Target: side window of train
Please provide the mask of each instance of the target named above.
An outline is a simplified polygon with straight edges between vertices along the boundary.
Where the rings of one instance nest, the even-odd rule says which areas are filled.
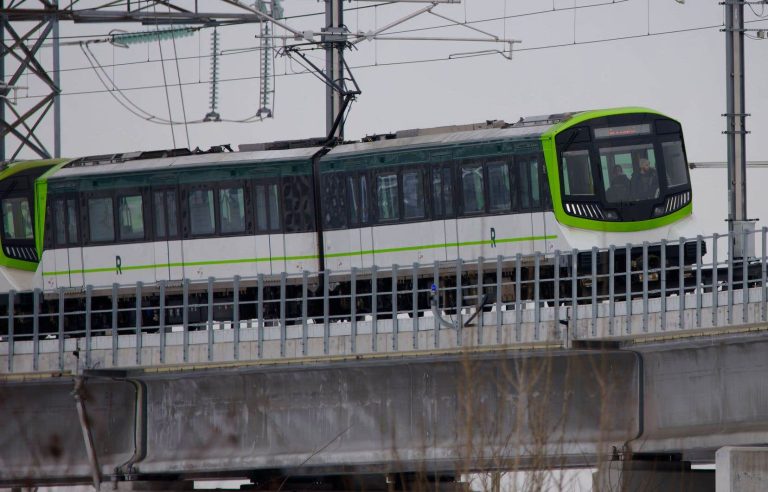
[[[263,233],[278,232],[282,229],[281,217],[279,187],[277,181],[273,182],[259,182],[254,186],[255,193],[256,227],[258,233]]]
[[[154,234],[156,239],[173,239],[178,238],[179,233],[178,220],[178,203],[176,189],[168,189],[166,190],[154,190],[152,194],[153,198],[154,226]]]
[[[247,199],[246,190],[242,183],[233,183],[229,184],[222,184],[218,189],[218,202],[220,234],[231,234],[244,233],[246,230],[246,203]]]
[[[86,200],[86,205],[88,221],[88,233],[89,243],[105,243],[114,242],[116,237],[115,234],[114,211],[113,197],[111,196],[89,196]]]
[[[426,217],[425,211],[424,194],[424,182],[422,169],[418,168],[414,169],[407,169],[402,172],[403,204],[403,217],[405,220],[422,219]]]
[[[306,175],[297,175],[283,178],[283,182],[284,226],[286,233],[312,231],[314,227],[313,190],[310,176]]]
[[[33,218],[29,198],[25,196],[5,198],[2,199],[3,229],[3,236],[5,239],[18,240],[30,240],[34,239],[33,228]]]
[[[132,241],[145,239],[144,216],[143,198],[142,194],[138,192],[127,194],[121,194],[117,196],[118,216],[118,235],[120,241]]]
[[[479,163],[465,164],[460,166],[460,178],[462,195],[463,211],[464,214],[472,215],[484,212],[485,208],[484,177],[483,166],[480,162]]]
[[[201,185],[197,185],[190,188],[188,194],[189,223],[191,236],[203,236],[215,234],[215,212],[214,191],[211,186]]]
[[[365,173],[358,174],[353,174],[347,175],[347,200],[349,212],[349,227],[355,227],[369,224],[369,202],[368,177]]]
[[[53,199],[50,203],[48,211],[49,217],[45,220],[48,224],[46,228],[46,234],[51,236],[53,241],[47,245],[59,248],[79,245],[79,239],[77,201],[73,198],[67,198],[61,197]]]
[[[54,202],[49,196],[47,200],[46,207],[44,229],[44,241],[43,246],[45,250],[53,249],[55,247],[54,234],[54,221],[53,217],[54,211]]]
[[[386,171],[377,175],[375,184],[376,188],[377,214],[377,218],[378,222],[390,222],[400,219],[399,201],[400,193],[398,175],[397,171]]]
[[[322,219],[324,228],[333,230],[346,227],[346,218],[347,214],[346,205],[346,194],[345,177],[344,173],[335,172],[322,175],[321,187],[322,193]]]
[[[510,184],[510,172],[508,163],[505,161],[491,161],[486,164],[488,180],[488,200],[490,212],[497,212],[510,211],[512,207],[511,191]]]
[[[537,157],[540,164],[539,167],[539,173],[541,185],[540,187],[541,191],[542,207],[547,211],[551,211],[553,206],[552,201],[547,172],[546,163],[543,154],[539,154]]]
[[[434,218],[448,218],[454,216],[454,177],[453,168],[449,166],[443,167],[434,167],[432,170],[432,208]]]
[[[540,173],[539,166],[539,159],[535,156],[523,156],[516,158],[515,164],[519,174],[518,187],[521,209],[526,210],[537,209],[541,207]]]

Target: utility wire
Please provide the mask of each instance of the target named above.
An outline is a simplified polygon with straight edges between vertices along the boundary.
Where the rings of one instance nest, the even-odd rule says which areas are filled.
[[[87,43],[82,43],[81,47],[104,89],[72,93],[68,95],[84,95],[108,93],[122,106],[131,113],[144,120],[151,123],[169,125],[176,125],[185,124],[185,122],[163,118],[149,113],[131,101],[125,92],[138,90],[155,89],[166,87],[178,87],[207,84],[209,82],[192,82],[173,84],[156,85],[123,89],[119,89],[103,67],[99,65],[98,61],[91,51]],[[234,123],[248,123],[260,121],[259,114],[255,113],[243,119],[222,119],[219,121]],[[206,123],[204,119],[186,121],[186,125]],[[228,81],[257,79],[260,77],[240,77]],[[33,98],[37,96],[28,96],[27,98]]]
[[[168,117],[169,121],[172,121],[172,113],[169,93],[169,89],[167,81],[164,58],[161,39],[158,36],[158,43],[159,51],[161,59],[161,66],[163,78],[163,83],[164,87],[168,111]],[[176,148],[175,132],[172,123],[170,127],[172,138],[173,148]],[[157,29],[158,33],[160,32],[158,24]]]
[[[641,34],[612,37],[593,40],[577,41],[575,45],[587,45],[607,43],[649,37],[654,37],[721,28],[722,24],[711,25]],[[352,69],[362,69],[389,66],[405,65],[455,60],[458,58],[449,56],[420,59],[356,65],[351,66]],[[573,42],[563,43],[522,48],[516,48],[514,52],[536,51],[574,46]],[[110,90],[90,90],[82,91],[62,92],[62,95],[83,95],[114,92]],[[123,91],[135,91],[162,88],[162,85],[146,85],[119,89]],[[236,82],[259,79],[259,76],[245,76],[221,79],[221,82]],[[302,70],[274,75],[278,77],[283,77],[297,75],[310,75],[309,71]],[[497,54],[494,52],[485,52],[461,58],[488,56]],[[199,85],[208,84],[207,80],[198,82],[186,82],[180,85]],[[42,95],[20,96],[18,99],[46,97]]]
[[[517,49],[514,51],[533,51],[579,45],[599,44],[648,37],[652,37],[704,30],[723,27],[721,23],[716,25],[700,26],[691,28],[679,29],[636,35],[630,35],[586,41],[578,41],[574,43],[564,43]],[[139,108],[128,100],[124,92],[155,89],[165,87],[156,85],[134,87],[119,89],[109,89],[109,85],[99,77],[104,86],[104,90],[83,91],[62,93],[62,95],[74,95],[95,94],[109,92],[121,105],[126,106],[114,93],[119,93],[132,105],[146,115],[142,115],[128,109],[135,115],[150,122],[164,124],[180,124],[176,122],[156,117]],[[358,65],[351,67],[355,69],[362,69],[389,66],[406,65],[454,60],[458,58],[449,56],[425,59],[409,60],[381,63]],[[221,82],[232,82],[259,79],[258,75],[225,79]],[[295,75],[310,75],[307,70],[291,73],[277,74],[273,76],[280,77]],[[257,121],[254,116],[238,120],[226,120],[231,122],[242,123]],[[187,85],[200,85],[208,82],[194,82],[184,83],[180,82],[174,85],[181,87]],[[474,57],[487,56],[496,52],[483,52],[462,57]],[[97,70],[95,65],[86,54],[92,69]],[[19,99],[41,97],[45,96],[24,96]],[[747,23],[759,22],[764,19],[747,21]],[[199,123],[203,121],[194,121],[190,123]]]
[[[501,16],[475,20],[457,24],[455,23],[424,27],[395,31],[389,31],[384,35],[391,35],[422,32],[439,29],[491,22],[530,16],[540,15],[549,13],[607,6],[628,2],[629,0],[614,0],[616,1],[565,7],[534,11],[518,14],[505,14]],[[247,53],[264,49],[260,47],[246,47],[242,48],[236,48],[222,51],[221,55],[230,55]],[[126,62],[119,64],[104,64],[103,67],[122,66],[126,66],[144,63],[157,63],[159,60],[144,60],[133,62]],[[58,73],[87,70],[92,69],[89,67],[75,67],[60,69]],[[381,6],[386,6],[395,4],[397,2],[385,2],[369,6],[359,7],[359,10]],[[207,58],[212,55],[202,55],[183,57],[178,58],[184,60],[203,58]],[[104,35],[98,35],[94,37],[104,38]],[[287,19],[302,17],[300,16],[295,16]],[[321,14],[305,14],[308,16]],[[355,8],[344,10],[346,11],[351,10],[355,10]]]
[[[176,69],[177,73],[177,79],[179,82],[179,89],[181,102],[181,106],[188,149],[191,146],[190,141],[188,125],[185,102],[184,97],[184,89],[181,83],[181,77],[177,49],[176,45],[175,36],[172,36],[173,49]]]

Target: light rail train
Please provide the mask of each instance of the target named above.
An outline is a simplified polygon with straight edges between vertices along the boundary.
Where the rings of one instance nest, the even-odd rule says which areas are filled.
[[[315,142],[280,142],[241,147],[239,152],[193,153],[187,150],[94,156],[79,159],[18,162],[7,165],[0,175],[0,205],[3,215],[0,230],[0,291],[40,289],[49,298],[64,288],[69,299],[77,299],[89,284],[105,301],[114,283],[132,289],[142,281],[150,303],[155,283],[166,280],[171,299],[180,280],[262,275],[271,284],[281,275],[307,272],[316,280],[321,271],[339,272],[333,287],[342,292],[349,289],[347,271],[378,266],[378,282],[386,282],[389,266],[440,263],[449,269],[457,259],[512,257],[519,253],[564,251],[677,239],[692,214],[692,193],[681,125],[659,112],[642,108],[619,108],[523,118],[512,125],[493,120],[483,124],[399,132],[331,146]],[[677,263],[678,248],[670,248],[667,261]],[[227,285],[217,285],[217,295],[230,296]],[[686,257],[695,257],[695,243],[685,246]],[[20,311],[31,297],[17,296]],[[567,263],[545,268],[569,268]]]

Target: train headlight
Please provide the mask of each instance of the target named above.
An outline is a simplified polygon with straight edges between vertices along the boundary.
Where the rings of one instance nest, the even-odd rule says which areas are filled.
[[[665,214],[666,210],[665,206],[661,205],[659,205],[654,208],[653,214],[654,218]]]
[[[619,218],[617,211],[607,210],[603,212],[606,220],[618,220]]]

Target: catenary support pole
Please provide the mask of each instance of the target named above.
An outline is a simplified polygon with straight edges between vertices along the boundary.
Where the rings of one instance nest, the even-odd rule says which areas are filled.
[[[732,257],[743,257],[750,252],[743,243],[737,239],[743,237],[741,231],[753,224],[747,219],[746,190],[746,162],[745,147],[746,127],[744,61],[744,0],[728,0],[724,2],[725,8],[727,111],[725,115],[727,119],[727,129],[728,177],[728,220],[732,241],[730,245]]]
[[[53,122],[54,128],[54,157],[57,158],[61,157],[61,104],[60,89],[61,85],[60,80],[60,41],[59,20],[57,15],[52,18],[52,34],[53,40],[52,53],[54,92]],[[54,0],[53,7],[58,11],[58,0]]]
[[[330,80],[338,83],[338,87],[344,87],[344,76],[343,59],[345,46],[343,20],[343,0],[326,0],[326,25],[324,33],[326,56],[326,72]],[[342,108],[342,94],[331,86],[326,86],[326,134],[330,136],[336,118]],[[342,120],[333,136],[343,139],[344,133],[344,124]]]
[[[5,29],[6,15],[0,15],[0,46],[5,46]],[[0,162],[6,161],[6,140],[5,136],[0,136]],[[6,99],[0,99],[0,124],[3,128],[5,125],[5,111]],[[0,81],[5,82],[5,56],[0,56]],[[5,0],[0,0],[0,11],[5,9]]]

